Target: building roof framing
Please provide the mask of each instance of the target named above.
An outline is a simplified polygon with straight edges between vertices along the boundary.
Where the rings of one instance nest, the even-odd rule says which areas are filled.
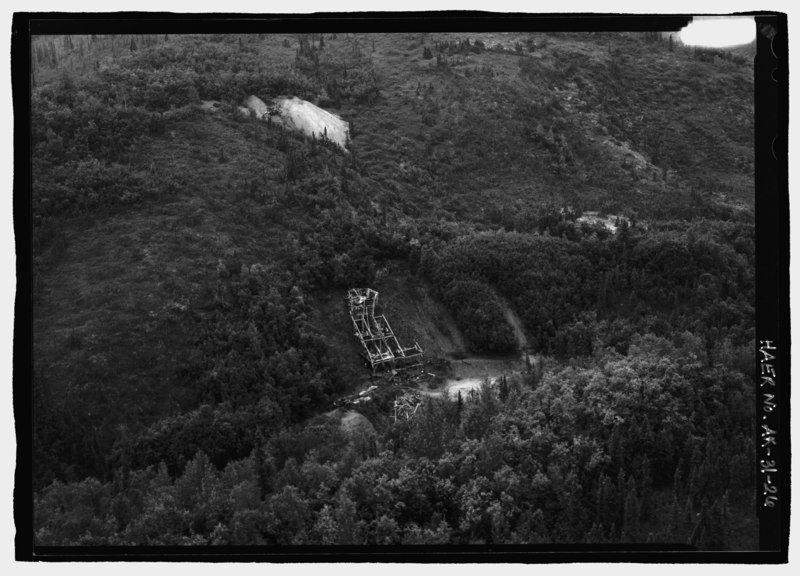
[[[379,368],[404,368],[422,365],[423,350],[416,342],[410,347],[403,347],[397,339],[388,321],[384,315],[375,315],[375,308],[378,297],[378,292],[370,288],[353,288],[347,291],[346,301],[353,326],[355,330],[355,335],[360,341],[365,358],[372,368],[373,372]]]

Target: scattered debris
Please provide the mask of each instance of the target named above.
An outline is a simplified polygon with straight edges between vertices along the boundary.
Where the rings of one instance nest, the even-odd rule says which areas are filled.
[[[407,392],[402,395],[395,398],[393,405],[394,407],[394,422],[396,423],[399,417],[404,418],[407,422],[413,417],[421,404],[421,399],[419,395],[413,392]]]
[[[612,215],[600,216],[598,212],[594,211],[584,212],[576,221],[578,223],[586,223],[593,226],[600,225],[604,227],[613,233],[616,233],[619,225],[623,222],[628,222],[628,218],[624,216]]]

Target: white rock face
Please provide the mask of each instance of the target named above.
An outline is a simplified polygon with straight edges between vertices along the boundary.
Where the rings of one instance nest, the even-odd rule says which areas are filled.
[[[306,101],[295,97],[280,99],[276,101],[281,122],[288,128],[297,130],[309,136],[321,138],[326,134],[328,139],[336,143],[344,149],[346,146],[349,129],[349,124],[341,118]]]
[[[252,111],[257,118],[277,123],[288,129],[299,131],[307,136],[320,139],[325,136],[345,150],[349,132],[349,124],[338,116],[318,107],[311,103],[296,97],[288,98],[277,98],[268,105],[256,96],[249,96],[245,103],[248,109]]]
[[[263,119],[264,116],[268,114],[269,108],[261,99],[251,94],[247,99],[245,103],[246,107],[254,112],[255,116],[259,119]]]

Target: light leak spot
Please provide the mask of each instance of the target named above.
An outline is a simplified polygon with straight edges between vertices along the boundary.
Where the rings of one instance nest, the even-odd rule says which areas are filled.
[[[746,16],[729,16],[727,17],[695,17],[691,23],[681,30],[679,37],[684,45],[714,48],[730,47],[748,44],[756,38],[756,26],[753,18]]]

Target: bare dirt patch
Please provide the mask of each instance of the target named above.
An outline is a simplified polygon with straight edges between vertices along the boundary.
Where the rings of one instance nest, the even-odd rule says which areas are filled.
[[[346,411],[341,417],[341,427],[344,432],[349,435],[365,434],[366,435],[375,435],[375,430],[371,422],[363,415],[355,411]]]
[[[397,268],[376,283],[375,289],[380,293],[378,304],[383,309],[397,336],[404,343],[419,342],[426,357],[444,357],[467,353],[466,344],[454,320],[441,302],[434,296],[432,286],[425,280],[409,272],[397,264]]]
[[[522,372],[525,368],[525,362],[526,352],[521,354],[510,355],[499,357],[467,357],[462,359],[452,360],[450,365],[451,375],[444,382],[443,388],[450,399],[456,399],[460,390],[463,398],[470,390],[478,390],[484,382],[488,381],[490,385],[495,383],[500,377]]]

